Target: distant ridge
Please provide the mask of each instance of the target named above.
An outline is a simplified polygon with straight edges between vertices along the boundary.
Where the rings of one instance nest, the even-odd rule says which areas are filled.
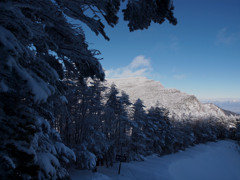
[[[222,98],[220,99],[200,99],[201,102],[206,103],[212,103],[223,109],[225,109],[229,111],[236,112],[234,113],[240,114],[240,99],[238,98]]]

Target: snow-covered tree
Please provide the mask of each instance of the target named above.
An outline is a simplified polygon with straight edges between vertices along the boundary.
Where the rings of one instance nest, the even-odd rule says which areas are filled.
[[[71,107],[69,106],[71,112],[73,123],[73,128],[71,134],[71,138],[75,141],[70,144],[74,149],[76,154],[77,160],[75,164],[77,168],[82,168],[93,169],[96,164],[96,160],[103,158],[104,154],[108,149],[108,143],[105,135],[103,132],[102,114],[104,109],[102,99],[102,92],[106,89],[101,84],[99,80],[94,80],[91,84],[87,86],[86,84],[81,86],[77,86],[74,88],[78,89],[75,94],[76,95],[71,96],[75,103],[71,103]]]
[[[96,50],[89,50],[86,42],[84,33],[80,27],[69,23],[71,19],[79,20],[87,25],[93,31],[97,34],[101,34],[107,39],[109,39],[104,31],[104,25],[101,20],[106,19],[106,24],[113,26],[117,23],[118,19],[117,15],[120,5],[121,0],[103,0],[99,1],[93,0],[86,1],[80,0],[73,0],[69,1],[61,0],[40,0],[36,1],[14,0],[10,1],[2,0],[0,4],[0,54],[1,58],[0,65],[0,121],[1,125],[0,130],[0,142],[1,178],[12,179],[13,177],[17,179],[65,179],[69,177],[64,165],[70,161],[75,159],[73,152],[63,144],[58,134],[52,127],[58,127],[58,132],[68,134],[63,136],[66,143],[71,144],[69,125],[73,122],[69,114],[56,117],[57,112],[54,105],[58,104],[59,111],[68,112],[65,103],[65,87],[67,84],[64,78],[71,81],[83,79],[85,77],[96,77],[102,80],[104,79],[104,74],[101,65],[95,55],[100,53]],[[151,15],[150,19],[160,24],[166,17],[170,22],[174,22],[172,12],[173,7],[170,0],[155,1],[151,5],[154,11]],[[128,7],[124,13],[125,19],[129,21],[131,25],[129,30],[142,29],[141,23],[145,24],[144,20],[139,23],[139,19],[143,13],[141,8],[136,11],[134,7],[139,7],[137,1],[128,1],[129,4],[135,3]],[[145,2],[141,6],[151,7]],[[138,19],[137,23],[133,20]],[[130,11],[134,11],[133,15]]]
[[[104,126],[104,133],[109,143],[109,148],[104,157],[104,159],[106,163],[107,166],[111,165],[112,167],[115,157],[116,153],[116,149],[115,145],[116,143],[116,139],[119,135],[119,133],[117,133],[118,129],[119,121],[119,112],[120,114],[119,108],[121,105],[118,96],[119,92],[115,85],[116,84],[112,84],[109,91],[106,95],[106,102],[103,114]]]
[[[236,124],[236,130],[235,135],[237,140],[240,142],[240,119],[237,119]]]
[[[124,20],[129,21],[128,25],[131,32],[132,31],[139,29],[146,29],[150,26],[151,22],[162,24],[166,19],[171,23],[175,25],[177,24],[177,20],[176,19],[173,15],[172,11],[174,8],[172,1],[173,0],[129,0],[127,4],[127,8],[123,10],[124,14]]]
[[[149,150],[152,153],[156,153],[160,155],[163,153],[163,149],[166,145],[166,139],[168,128],[169,128],[167,123],[165,120],[165,109],[161,108],[157,105],[155,106],[157,107],[151,107],[148,111],[147,117],[145,123],[144,132],[146,135],[148,139],[147,141]]]
[[[120,101],[119,103],[118,97],[118,93],[119,93],[118,89],[117,89],[115,84],[112,84],[110,89],[109,91],[106,95],[106,99],[107,101],[105,105],[104,114],[104,121],[105,126],[104,130],[106,135],[108,138],[109,139],[113,139],[115,135],[115,131],[117,122],[117,117],[119,109],[118,108]]]
[[[133,154],[131,154],[131,158],[137,160],[142,160],[141,155],[146,155],[146,138],[147,138],[145,134],[144,133],[143,129],[145,125],[145,121],[146,115],[144,108],[144,106],[142,101],[143,100],[137,99],[135,103],[133,104],[132,121],[132,125],[131,144],[131,150]]]
[[[172,123],[174,127],[173,132],[174,130],[174,136],[176,139],[174,146],[174,150],[175,152],[179,150],[183,150],[193,144],[196,143],[196,138],[193,131],[191,122],[187,120],[183,120],[181,121],[175,121]]]
[[[59,92],[57,87],[59,76],[54,68],[59,63],[48,54],[48,50],[43,48],[54,46],[46,29],[49,25],[48,19],[56,17],[57,20],[62,17],[57,18],[54,9],[50,12],[51,6],[44,5],[40,6],[38,1],[27,2],[23,1],[3,1],[0,5],[0,31],[1,61],[0,66],[1,74],[0,78],[1,84],[0,93],[1,99],[0,122],[2,126],[0,130],[1,137],[0,142],[1,172],[0,174],[1,178],[8,178],[25,179],[34,178],[39,179],[68,178],[68,173],[63,167],[64,164],[75,158],[73,152],[62,143],[61,139],[55,131],[49,125],[54,119],[51,110],[49,97]],[[42,12],[45,7],[46,9]]]
[[[116,153],[119,154],[123,155],[128,153],[130,150],[129,144],[130,142],[130,133],[129,135],[130,129],[130,121],[128,112],[131,104],[128,95],[124,92],[123,92],[120,94],[122,95],[117,97],[119,102],[117,107],[116,108],[118,109],[117,114],[116,124],[115,143]]]

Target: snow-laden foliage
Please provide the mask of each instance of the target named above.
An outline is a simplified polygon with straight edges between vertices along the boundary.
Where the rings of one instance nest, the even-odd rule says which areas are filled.
[[[147,138],[143,130],[143,129],[145,125],[144,119],[146,118],[146,114],[145,114],[143,102],[139,99],[137,99],[133,106],[132,118],[133,122],[131,137],[131,148],[133,152],[133,156],[136,156],[132,159],[141,160],[141,155],[144,155],[146,151],[146,138]]]
[[[177,20],[173,15],[172,9],[173,11],[174,7],[171,0],[132,0],[127,2],[127,8],[123,10],[124,14],[124,20],[125,20],[129,21],[128,25],[131,32],[132,31],[140,29],[146,29],[150,26],[151,22],[162,24],[167,18],[170,23],[171,23],[175,25],[177,24]]]
[[[79,169],[94,169],[96,165],[96,156],[88,150],[87,151],[87,147],[82,144],[80,145],[78,145],[80,146],[75,148],[75,153],[77,157],[77,160],[75,165],[76,165],[75,167]]]
[[[54,104],[59,103],[63,104],[67,102],[63,95],[64,90],[66,86],[62,80],[64,77],[64,70],[71,74],[73,78],[81,78],[89,76],[104,79],[104,75],[101,65],[94,56],[94,52],[89,50],[86,42],[84,34],[73,29],[72,25],[68,23],[63,11],[64,7],[56,1],[0,1],[0,53],[1,57],[0,68],[0,121],[1,125],[0,130],[0,139],[1,179],[58,179],[65,179],[69,177],[64,165],[75,159],[74,153],[62,143],[61,139],[50,125],[55,124]],[[67,5],[75,7],[76,1],[70,1]],[[106,10],[109,5],[103,6]],[[82,20],[78,16],[74,18]],[[64,112],[64,105],[62,105],[62,110]],[[112,9],[108,9],[109,13]]]
[[[236,138],[240,143],[240,117],[238,120],[237,118],[236,132]]]

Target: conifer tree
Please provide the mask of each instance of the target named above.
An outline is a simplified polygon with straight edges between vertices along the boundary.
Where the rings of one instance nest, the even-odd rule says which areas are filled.
[[[109,39],[104,31],[104,26],[101,19],[106,19],[106,24],[113,26],[117,23],[118,19],[117,15],[120,5],[120,0],[85,1],[45,0],[34,1],[14,0],[10,1],[2,0],[0,4],[0,54],[1,58],[0,67],[0,121],[1,125],[0,132],[1,136],[0,141],[1,178],[12,179],[10,178],[25,179],[67,179],[69,176],[65,168],[65,164],[75,159],[73,152],[63,144],[59,134],[54,130],[52,124],[60,123],[60,133],[68,133],[64,136],[64,142],[71,145],[71,139],[69,131],[72,122],[69,114],[65,117],[61,115],[62,119],[55,122],[54,111],[53,105],[58,102],[59,106],[66,111],[65,106],[60,104],[62,98],[64,104],[65,87],[68,83],[65,84],[64,78],[72,77],[69,81],[80,80],[86,77],[96,77],[103,80],[105,75],[99,62],[95,55],[99,53],[97,50],[89,50],[86,42],[84,33],[81,28],[69,23],[70,18],[83,22],[93,31],[97,34],[101,34],[107,39]],[[161,23],[163,19],[167,18],[170,22],[174,22],[172,18],[172,5],[170,0],[164,1],[154,1],[150,4],[154,8],[155,15],[153,14],[145,19],[155,22]],[[141,29],[141,23],[135,23],[134,19],[142,19],[140,8],[131,15],[132,8],[128,8],[124,13],[125,19],[134,25],[129,26],[130,30]],[[135,3],[131,7],[138,6],[134,0],[127,3]],[[146,1],[140,7],[147,6]],[[64,72],[68,72],[68,77],[65,76]],[[162,20],[158,20],[160,16]]]
[[[129,115],[130,111],[130,107],[132,104],[129,99],[129,96],[123,91],[122,90],[121,95],[119,98],[121,106],[120,105],[119,118],[119,128],[118,126],[119,132],[118,130],[119,136],[118,143],[118,147],[117,149],[118,153],[122,155],[127,154],[130,152],[130,148],[129,146],[131,139],[130,130],[131,132],[131,121]]]
[[[138,160],[142,159],[141,156],[141,155],[145,155],[146,149],[146,136],[143,131],[143,129],[145,125],[145,120],[146,116],[143,103],[140,99],[137,99],[135,103],[133,104],[132,123],[132,127],[131,144],[131,148],[133,155],[133,159]]]

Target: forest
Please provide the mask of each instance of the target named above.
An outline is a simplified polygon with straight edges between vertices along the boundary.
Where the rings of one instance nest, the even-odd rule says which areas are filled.
[[[30,0],[2,0],[0,4],[0,100],[0,179],[69,179],[68,168],[73,167],[80,169],[93,169],[98,165],[111,166],[116,160],[116,154],[127,155],[127,161],[142,160],[144,156],[154,154],[163,155],[176,152],[196,144],[228,138],[240,141],[240,120],[228,121],[212,117],[193,121],[186,119],[180,121],[176,119],[169,118],[167,109],[157,106],[146,109],[140,98],[135,102],[131,103],[127,94],[118,90],[114,84],[109,87],[104,84],[105,74],[97,56],[100,52],[96,50],[89,49],[83,29],[78,25],[70,24],[69,19],[78,20],[85,24],[97,35],[102,35],[106,40],[110,40],[104,30],[105,24],[114,27],[118,21],[117,15],[124,0],[73,0],[69,1],[61,0],[34,1]],[[174,7],[172,0],[129,0],[122,11],[130,31],[147,29],[153,23],[161,24],[166,20],[176,26],[177,21],[173,14]]]

